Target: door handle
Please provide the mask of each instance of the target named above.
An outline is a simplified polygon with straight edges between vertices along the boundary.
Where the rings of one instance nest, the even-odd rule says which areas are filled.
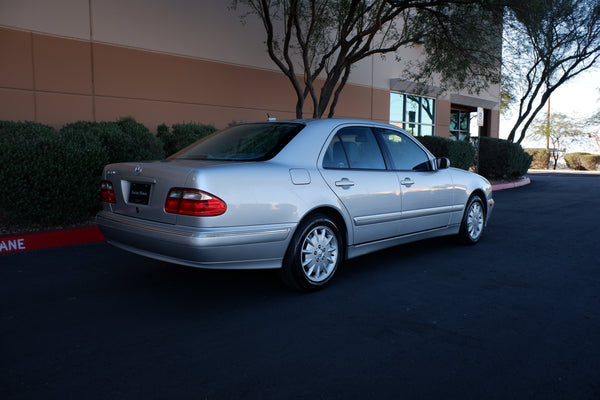
[[[346,178],[344,178],[340,180],[335,182],[335,185],[339,187],[345,187],[343,188],[354,186],[354,182],[351,181]]]
[[[415,182],[411,179],[407,177],[400,182],[400,184],[406,186],[413,185]]]

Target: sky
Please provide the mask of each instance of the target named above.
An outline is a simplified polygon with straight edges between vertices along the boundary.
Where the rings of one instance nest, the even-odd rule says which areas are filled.
[[[587,118],[600,110],[600,68],[595,68],[594,70],[585,72],[569,81],[557,89],[550,97],[550,113],[562,113],[575,119],[580,119]],[[600,148],[595,139],[586,137],[574,143],[568,143],[567,152],[580,151],[584,151],[596,153],[600,153]],[[514,111],[506,118],[501,116],[500,123],[500,138],[506,138],[514,122],[516,111]],[[545,147],[545,141],[536,142],[527,138],[523,143],[523,147]],[[547,106],[544,106],[543,111],[538,112],[538,117],[546,115]],[[598,133],[600,133],[600,127],[598,127]]]

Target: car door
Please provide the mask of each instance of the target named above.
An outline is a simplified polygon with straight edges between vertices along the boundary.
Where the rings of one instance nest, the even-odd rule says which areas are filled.
[[[354,237],[354,244],[358,244],[391,237],[398,235],[398,221],[401,217],[402,203],[400,186],[395,172],[387,169],[381,149],[370,127],[364,126],[351,126],[339,129],[329,144],[323,157],[320,171],[328,185],[341,201],[351,217]]]
[[[399,228],[402,235],[445,227],[450,223],[451,212],[455,211],[453,205],[453,185],[448,169],[438,169],[434,168],[430,159],[426,152],[418,145],[414,139],[403,133],[395,130],[377,128],[375,132],[380,143],[387,154],[398,177],[400,183],[402,195],[402,222]]]

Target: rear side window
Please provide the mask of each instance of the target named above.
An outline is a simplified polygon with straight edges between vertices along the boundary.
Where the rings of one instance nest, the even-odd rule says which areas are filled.
[[[370,128],[366,127],[348,127],[340,130],[331,142],[325,154],[323,165],[324,168],[340,168],[386,170],[385,162],[378,144]]]
[[[235,161],[261,161],[271,159],[288,144],[297,133],[304,128],[304,124],[292,123],[283,123],[269,122],[234,126],[210,135],[191,145],[170,157],[172,159]]]

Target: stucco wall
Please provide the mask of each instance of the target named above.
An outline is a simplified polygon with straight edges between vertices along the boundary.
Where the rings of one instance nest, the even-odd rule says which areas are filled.
[[[222,127],[233,121],[263,120],[267,113],[280,119],[294,117],[296,98],[291,86],[267,55],[264,44],[264,29],[256,17],[249,16],[245,25],[240,22],[241,10],[230,10],[230,0],[1,0],[0,6],[0,54],[11,54],[10,62],[0,63],[0,119],[34,120],[58,126],[77,120],[110,120],[130,114],[154,131],[157,124],[190,121],[209,123]],[[336,116],[364,118],[388,121],[390,80],[401,77],[405,63],[419,58],[421,50],[417,48],[402,49],[400,64],[394,55],[376,56],[362,61],[355,66],[337,108]],[[438,99],[437,130],[442,136],[450,113],[446,96]],[[500,89],[494,87],[481,98],[497,101]],[[305,115],[310,117],[310,102],[306,102]]]

